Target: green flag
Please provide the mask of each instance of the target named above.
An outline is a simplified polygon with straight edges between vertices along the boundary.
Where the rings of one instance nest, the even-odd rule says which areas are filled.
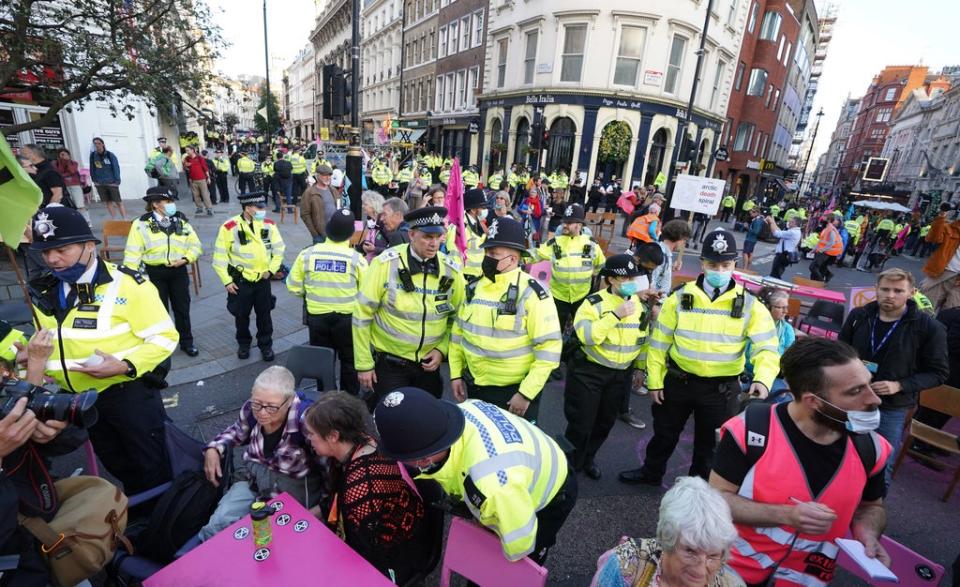
[[[659,172],[654,182],[654,185],[662,189],[666,182],[666,177],[663,172]]]
[[[20,243],[24,230],[30,219],[36,212],[42,201],[42,192],[18,162],[4,136],[0,134],[0,200],[3,206],[3,214],[0,214],[0,239],[14,248]]]

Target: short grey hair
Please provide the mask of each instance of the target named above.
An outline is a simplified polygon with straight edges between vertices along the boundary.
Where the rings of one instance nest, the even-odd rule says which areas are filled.
[[[393,213],[406,214],[409,209],[408,205],[404,201],[397,197],[392,197],[384,201],[383,207]]]
[[[361,198],[361,202],[363,206],[370,206],[374,211],[378,216],[382,211],[384,204],[384,197],[379,193],[372,190],[367,190],[362,193]]]
[[[738,535],[732,520],[730,508],[718,491],[712,488],[701,477],[681,477],[664,496],[661,502],[657,530],[657,538],[664,551],[672,552],[681,539],[692,548],[706,552],[724,551],[725,555]]]
[[[771,306],[776,300],[783,300],[784,302],[788,302],[790,296],[786,291],[777,289],[770,293],[767,297],[768,302]]]
[[[283,394],[284,399],[291,398],[295,393],[295,379],[293,373],[284,366],[274,365],[264,370],[258,375],[253,384],[253,389],[269,390],[279,392]]]

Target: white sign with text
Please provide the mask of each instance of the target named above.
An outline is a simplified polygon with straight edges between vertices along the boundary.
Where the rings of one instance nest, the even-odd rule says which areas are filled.
[[[707,214],[712,216],[717,213],[725,188],[725,180],[682,174],[677,176],[673,195],[671,203],[671,207],[675,209]]]

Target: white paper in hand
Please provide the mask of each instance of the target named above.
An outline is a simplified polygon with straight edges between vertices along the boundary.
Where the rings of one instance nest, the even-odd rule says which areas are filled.
[[[860,542],[854,539],[847,539],[839,538],[835,540],[836,544],[874,580],[893,582],[899,582],[898,577],[879,560],[866,556],[864,545]]]

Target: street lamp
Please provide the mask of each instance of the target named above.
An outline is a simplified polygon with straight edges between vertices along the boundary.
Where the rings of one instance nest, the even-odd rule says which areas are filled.
[[[799,196],[802,197],[804,193],[803,188],[803,184],[807,168],[813,149],[821,119],[824,114],[823,108],[821,108],[817,114],[817,122],[814,128],[809,149],[802,169],[799,181]]]

